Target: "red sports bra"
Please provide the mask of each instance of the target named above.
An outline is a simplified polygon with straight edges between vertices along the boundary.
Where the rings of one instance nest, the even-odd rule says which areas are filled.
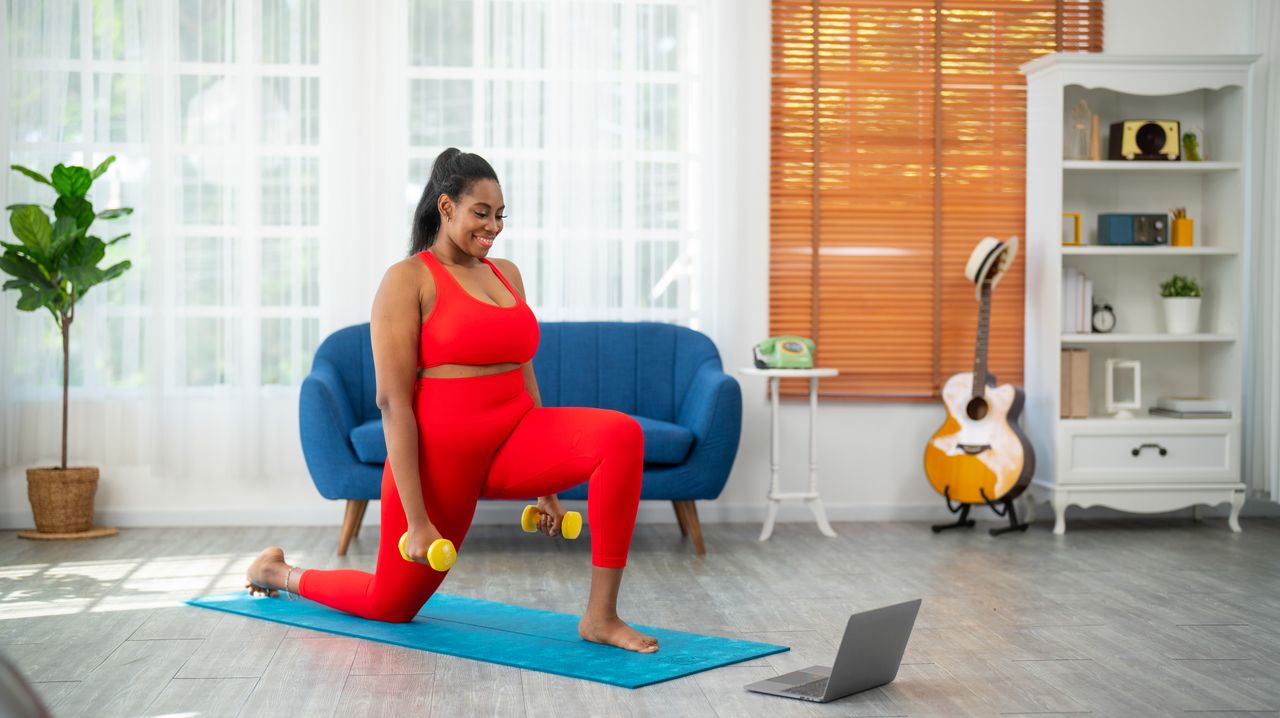
[[[421,330],[419,362],[421,369],[447,364],[482,365],[528,362],[535,355],[539,340],[539,326],[532,311],[492,262],[481,257],[512,295],[516,303],[509,307],[501,307],[476,298],[465,290],[450,271],[428,250],[418,255],[434,275],[436,290],[435,303]]]

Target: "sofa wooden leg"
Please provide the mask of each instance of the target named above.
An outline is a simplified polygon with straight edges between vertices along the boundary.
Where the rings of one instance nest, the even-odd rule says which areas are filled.
[[[361,500],[359,511],[356,521],[354,536],[358,538],[359,536],[363,521],[368,505],[368,500]]]
[[[362,513],[367,505],[367,500],[348,500],[341,530],[337,554],[345,557],[350,542],[356,533],[358,529]]]
[[[706,553],[695,501],[690,500],[673,501],[680,523],[692,540],[697,554],[702,556]]]
[[[688,535],[688,532],[685,519],[682,510],[682,502],[673,500],[672,503],[682,537]]]

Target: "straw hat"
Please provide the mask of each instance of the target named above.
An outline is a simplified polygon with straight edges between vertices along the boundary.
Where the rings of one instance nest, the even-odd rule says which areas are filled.
[[[984,237],[974,249],[965,266],[965,276],[976,285],[976,296],[981,300],[981,288],[986,280],[990,279],[993,288],[1011,265],[1016,256],[1019,240],[1016,236],[1004,241],[998,240],[992,237]]]

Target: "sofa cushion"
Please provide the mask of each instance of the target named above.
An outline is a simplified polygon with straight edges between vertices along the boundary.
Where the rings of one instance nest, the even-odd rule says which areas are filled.
[[[673,465],[682,463],[688,455],[694,440],[693,431],[679,425],[645,417],[633,416],[641,426],[644,434],[644,458],[646,464],[663,465]],[[351,431],[349,436],[356,454],[361,462],[369,464],[381,464],[386,461],[387,455],[381,419],[374,419],[361,424]]]
[[[541,339],[533,364],[543,405],[551,407],[596,407],[677,423],[681,407],[696,373],[708,361],[720,366],[717,349],[707,336],[686,327],[656,322],[546,322],[541,325]]]
[[[642,427],[644,438],[644,460],[646,464],[663,465],[673,465],[682,463],[688,455],[695,438],[692,431],[680,425],[646,417],[632,415]]]
[[[374,419],[361,424],[351,431],[349,436],[358,459],[363,463],[374,464],[382,464],[386,462],[387,454],[381,419]]]

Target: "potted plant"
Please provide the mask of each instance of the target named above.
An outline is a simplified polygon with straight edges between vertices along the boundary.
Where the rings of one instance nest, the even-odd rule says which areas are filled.
[[[1172,334],[1192,334],[1198,332],[1201,300],[1201,288],[1196,279],[1175,274],[1171,279],[1161,283],[1161,291],[1167,333]]]
[[[63,354],[61,461],[59,467],[27,469],[28,492],[37,531],[19,533],[27,538],[69,538],[113,534],[114,530],[92,529],[93,500],[98,480],[98,467],[67,467],[67,444],[70,332],[75,316],[75,307],[94,286],[121,276],[132,265],[126,260],[105,268],[98,267],[108,247],[130,236],[126,233],[106,241],[89,233],[96,219],[112,220],[132,213],[129,207],[96,212],[86,196],[93,183],[116,159],[112,155],[94,169],[57,164],[48,178],[23,166],[11,165],[12,169],[53,189],[58,194],[51,207],[35,204],[9,205],[11,231],[20,243],[0,243],[5,251],[0,256],[0,270],[13,277],[4,283],[3,290],[19,290],[18,309],[24,311],[48,310],[61,331]],[[52,209],[53,221],[45,211]]]

